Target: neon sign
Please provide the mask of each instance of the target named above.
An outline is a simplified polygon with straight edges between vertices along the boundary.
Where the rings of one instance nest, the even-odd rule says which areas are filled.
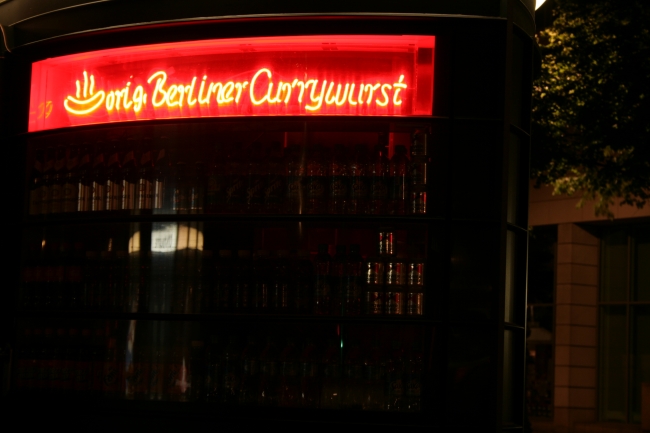
[[[33,64],[30,101],[29,132],[81,125],[156,119],[234,116],[284,116],[332,115],[363,116],[431,116],[433,101],[433,64],[435,41],[434,36],[310,36],[296,37],[254,38],[187,42],[120,48],[73,55],[44,60]]]

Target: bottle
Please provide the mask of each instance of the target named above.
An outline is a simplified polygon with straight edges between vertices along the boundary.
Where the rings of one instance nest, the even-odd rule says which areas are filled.
[[[219,250],[219,256],[215,264],[215,287],[214,294],[212,298],[212,311],[231,312],[234,306],[233,297],[233,268],[234,264],[230,250]]]
[[[340,377],[341,379],[340,350],[340,341],[336,338],[331,338],[322,360],[322,383],[320,403],[320,409],[338,409],[340,406],[341,388]]]
[[[413,136],[411,148],[410,179],[410,191],[409,210],[411,214],[426,214],[427,201],[426,197],[427,191],[429,156],[428,157],[430,137],[425,131],[417,131]]]
[[[65,283],[69,289],[68,290],[68,300],[67,307],[73,310],[80,310],[85,304],[85,300],[83,297],[83,265],[85,254],[82,242],[76,242],[70,258],[67,262],[65,272]]]
[[[250,152],[244,165],[246,169],[245,196],[244,200],[245,204],[244,208],[246,213],[251,214],[258,214],[263,208],[265,186],[264,182],[266,179],[262,172],[261,164],[263,159],[267,158],[267,152],[260,143],[253,143],[252,147],[254,151]]]
[[[58,396],[63,396],[65,385],[64,378],[66,339],[66,331],[62,328],[58,328],[54,334],[50,362],[49,385],[49,393]],[[65,378],[67,380],[67,374]]]
[[[331,292],[330,271],[331,259],[328,253],[328,244],[318,244],[318,252],[314,261],[315,278],[314,289],[314,313],[318,315],[326,315],[330,313],[330,300]]]
[[[253,283],[251,299],[251,307],[254,312],[263,314],[270,312],[270,286],[272,283],[270,276],[270,261],[269,252],[266,250],[258,250],[255,256],[253,264]]]
[[[326,211],[326,204],[328,196],[328,182],[327,157],[325,149],[320,145],[315,145],[311,150],[306,169],[306,214],[324,214]]]
[[[369,213],[373,215],[381,215],[386,213],[386,208],[388,196],[388,190],[389,168],[388,160],[386,154],[386,147],[382,144],[377,144],[374,149],[372,160],[369,165],[370,184]]]
[[[56,287],[55,292],[54,308],[61,310],[67,309],[70,307],[73,287],[68,280],[67,271],[72,261],[72,253],[70,244],[67,242],[63,242],[60,246],[57,258],[55,283]]]
[[[92,186],[91,210],[95,212],[105,211],[106,199],[106,174],[104,156],[101,147],[101,143],[98,143],[97,150],[94,157],[93,167]]]
[[[280,387],[280,375],[278,363],[279,354],[272,338],[268,336],[266,346],[263,350],[260,357],[260,387],[258,393],[258,404],[261,406],[277,406],[279,401]]]
[[[403,315],[405,308],[405,288],[406,276],[405,265],[400,259],[394,259],[385,263],[385,280],[386,284],[385,293],[385,313],[388,315]]]
[[[346,266],[346,271],[344,277],[342,297],[342,310],[344,315],[349,316],[353,316],[361,314],[361,294],[364,265],[363,258],[360,253],[360,246],[357,244],[352,244],[349,249],[350,251]]]
[[[92,157],[90,147],[85,143],[81,150],[77,169],[78,173],[77,190],[78,197],[76,207],[76,212],[88,212],[93,210],[93,178]]]
[[[300,403],[300,386],[299,363],[299,355],[298,350],[293,339],[288,339],[287,343],[280,356],[280,387],[279,406],[284,407],[299,407]]]
[[[344,359],[342,381],[343,385],[341,403],[342,407],[348,409],[358,410],[362,409],[363,397],[363,389],[364,377],[363,373],[364,367],[362,353],[359,344],[355,342],[351,346]]]
[[[43,149],[37,149],[35,153],[33,170],[30,174],[29,191],[29,215],[33,216],[41,214],[42,197],[42,193],[41,189],[43,185],[44,153]]]
[[[364,306],[364,313],[367,315],[379,315],[383,314],[384,300],[384,262],[379,258],[371,258],[365,263],[364,270],[364,274],[365,284],[363,300]]]
[[[336,245],[336,253],[331,262],[330,267],[330,304],[329,315],[342,315],[342,303],[346,280],[347,268],[347,247],[344,245]]]
[[[45,272],[43,296],[44,302],[43,307],[46,309],[52,309],[56,308],[58,295],[60,287],[59,286],[58,270],[59,260],[60,245],[55,242],[45,244],[45,261],[44,259]]]
[[[251,279],[252,267],[250,251],[246,250],[241,250],[237,251],[238,257],[235,268],[235,277],[233,282],[234,286],[233,299],[233,311],[239,313],[246,312],[250,309],[251,303]]]
[[[258,394],[260,383],[260,356],[258,344],[254,337],[249,336],[247,345],[241,355],[242,370],[241,383],[239,394],[239,403],[242,405],[257,405]]]
[[[72,213],[77,211],[78,201],[78,194],[79,172],[78,168],[80,148],[71,148],[68,152],[65,175],[63,183],[62,204],[62,211],[66,213]]]
[[[206,171],[205,165],[203,162],[197,161],[194,166],[194,170],[191,176],[189,176],[188,194],[189,206],[189,212],[193,214],[200,214],[204,213],[205,197]]]
[[[328,214],[343,214],[347,213],[347,208],[349,204],[350,190],[350,170],[346,155],[346,149],[341,143],[335,146],[331,160],[329,164],[329,176],[330,182],[329,193],[329,205]]]
[[[137,172],[137,181],[135,205],[137,210],[141,212],[143,211],[148,212],[153,208],[154,169],[153,151],[150,137],[145,137],[144,139]]]
[[[290,272],[290,280],[292,287],[290,291],[293,297],[293,311],[299,314],[307,314],[311,311],[312,303],[312,297],[314,290],[313,286],[314,280],[314,271],[313,264],[310,259],[308,251],[303,250],[298,250],[296,258]]]
[[[108,155],[106,166],[106,192],[105,211],[117,211],[121,210],[122,198],[122,178],[120,153],[117,145],[117,141],[113,139]]]
[[[131,139],[127,140],[126,150],[122,164],[121,187],[122,194],[121,201],[121,210],[132,213],[137,208],[136,204],[138,199],[139,181],[139,175],[135,153],[135,140]]]
[[[273,280],[271,285],[270,298],[270,304],[272,312],[284,314],[289,313],[291,295],[289,291],[289,278],[288,274],[289,260],[289,252],[286,250],[278,250],[275,258],[273,261],[273,269],[272,276]]]
[[[86,251],[84,259],[83,278],[83,290],[81,307],[86,308],[93,311],[97,306],[95,299],[97,291],[98,269],[98,257],[96,251]]]
[[[56,343],[54,336],[54,330],[51,328],[45,328],[43,331],[39,329],[34,330],[35,339],[39,342],[40,346],[37,355],[37,361],[36,370],[37,368],[36,382],[35,386],[39,393],[44,394],[49,394],[51,390],[50,387],[50,382],[54,359],[54,351]]]
[[[50,147],[51,148],[46,149],[45,154],[43,170],[43,182],[41,188],[41,200],[40,213],[44,215],[51,213],[51,202],[52,198],[51,194],[55,178],[55,159],[56,161],[55,149]]]
[[[292,145],[288,147],[284,160],[286,184],[285,205],[287,213],[292,214],[300,214],[305,213],[306,207],[306,190],[305,175],[306,171],[305,150],[304,146]]]
[[[389,194],[389,213],[392,215],[402,215],[406,214],[407,209],[408,191],[409,183],[408,175],[410,174],[406,148],[400,144],[395,147],[393,156],[390,161],[389,168],[389,183],[390,187]]]
[[[61,375],[61,390],[63,395],[70,397],[75,393],[76,372],[77,364],[79,357],[79,343],[80,337],[78,328],[69,328],[67,335],[67,340],[64,344],[64,351]]]
[[[264,182],[263,204],[265,214],[276,214],[280,213],[283,206],[283,194],[286,188],[285,184],[286,182],[282,158],[282,145],[278,142],[271,143],[267,156],[266,163],[261,165],[265,179]]]
[[[221,383],[221,402],[225,404],[234,405],[238,403],[239,397],[241,367],[240,362],[240,351],[237,347],[237,341],[235,337],[231,337],[228,344],[222,352],[221,363],[222,370]]]
[[[364,358],[364,380],[363,401],[362,406],[363,410],[373,410],[371,411],[383,410],[385,405],[385,364],[379,342],[376,338],[371,348],[366,354]]]
[[[91,397],[92,385],[92,340],[91,329],[85,328],[81,332],[81,336],[77,350],[77,357],[76,364],[74,368],[74,393],[79,398],[85,399]]]
[[[66,151],[64,147],[57,147],[55,154],[54,172],[52,181],[50,185],[49,213],[58,214],[63,212],[63,190],[66,174]]]
[[[312,339],[307,339],[300,358],[300,406],[307,408],[314,408],[318,407],[320,394],[319,381],[319,354],[316,346]]]
[[[404,377],[404,368],[403,361],[404,355],[403,350],[399,341],[392,341],[392,350],[389,355],[386,365],[386,384],[387,388],[386,395],[386,404],[385,409],[389,411],[399,411],[404,409],[404,385],[403,381]]]
[[[107,340],[107,345],[103,369],[103,380],[102,385],[104,398],[111,399],[115,399],[119,397],[121,379],[120,374],[120,358],[117,345],[117,341],[115,337],[111,336]]]
[[[94,332],[91,350],[92,366],[91,388],[90,392],[93,399],[99,399],[103,397],[104,383],[104,366],[106,359],[106,350],[105,331],[103,327],[97,327]]]
[[[187,165],[184,161],[178,161],[175,166],[174,171],[174,183],[172,207],[172,212],[179,214],[186,214],[189,212],[190,202],[190,189]]]
[[[154,168],[152,204],[155,213],[171,213],[172,209],[172,197],[170,189],[173,183],[170,160],[168,153],[166,137],[161,137],[160,142],[160,147],[157,153]]]
[[[206,202],[206,212],[211,214],[224,213],[224,207],[226,200],[227,163],[226,165],[227,153],[227,149],[220,146],[215,146],[214,153],[214,157],[209,167],[207,177]]]
[[[226,202],[225,209],[227,213],[242,213],[246,207],[247,165],[243,160],[249,156],[245,155],[241,143],[236,143],[228,159],[228,169],[226,193]]]
[[[212,403],[220,401],[221,393],[221,377],[222,373],[221,360],[221,356],[218,338],[214,334],[211,338],[211,342],[208,348],[206,358],[205,385],[205,397],[206,401]]]
[[[368,213],[369,185],[370,187],[369,174],[369,170],[367,150],[365,146],[361,145],[357,145],[354,149],[353,157],[350,162],[349,167],[350,189],[347,210],[348,214],[360,215]]]
[[[410,351],[406,354],[404,372],[404,401],[402,410],[412,412],[419,412],[421,409],[421,391],[422,385],[423,357],[421,347],[421,341],[416,338],[413,343]]]

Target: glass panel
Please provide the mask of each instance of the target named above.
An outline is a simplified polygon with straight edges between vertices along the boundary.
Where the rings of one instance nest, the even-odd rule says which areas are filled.
[[[424,357],[432,342],[424,342],[424,328],[416,326],[374,326],[307,323],[297,326],[287,323],[217,323],[116,320],[37,320],[24,323],[19,329],[14,383],[18,397],[32,398],[45,395],[65,399],[175,401],[179,402],[202,401],[215,405],[380,411],[421,412],[421,396],[425,377],[431,374]]]
[[[631,306],[632,311],[630,343],[630,374],[630,412],[629,416],[631,422],[641,423],[641,391],[642,383],[646,383],[650,382],[650,343],[650,305],[643,306]]]
[[[603,238],[602,247],[601,272],[601,293],[600,298],[601,302],[612,301],[623,301],[627,300],[628,280],[628,236],[625,230],[608,231]]]
[[[528,275],[528,303],[533,304],[540,303],[551,304],[554,302],[555,284],[555,256],[557,244],[557,227],[552,226],[548,227],[535,227],[530,231],[529,246]]]
[[[530,416],[551,418],[553,407],[554,371],[553,344],[553,326],[554,320],[553,307],[530,306],[528,316],[528,335],[526,339],[527,353],[526,370],[527,409]]]
[[[145,127],[99,128],[91,133],[58,132],[31,140],[28,164],[31,168],[28,213],[33,217],[52,219],[87,217],[91,215],[114,216],[161,214],[244,214],[421,215],[427,213],[427,191],[431,184],[431,157],[435,147],[427,124],[345,123],[277,121],[273,123],[261,121]]]
[[[650,227],[646,226],[635,229],[634,242],[634,288],[633,286],[634,295],[633,299],[639,301],[650,301],[650,266],[647,264],[650,264]]]
[[[149,223],[83,224],[29,230],[26,234],[28,248],[23,270],[21,307],[26,310],[73,310],[187,314],[226,312],[230,313],[281,314],[422,316],[427,293],[425,284],[427,235],[426,225],[418,224],[385,225],[353,223],[341,224],[306,222],[169,222]]]
[[[516,306],[516,298],[517,282],[516,278],[517,272],[517,262],[515,258],[517,253],[516,248],[516,235],[511,231],[507,231],[506,246],[505,294],[505,313],[504,320],[507,322],[516,322],[515,310]]]
[[[456,226],[452,234],[452,241],[450,310],[449,314],[452,320],[483,320],[496,318],[496,305],[498,298],[497,291],[499,278],[499,240],[498,229],[493,227],[477,227],[475,223],[470,226]]]
[[[520,204],[520,188],[521,184],[520,175],[522,161],[520,149],[521,145],[519,137],[513,134],[510,134],[508,161],[508,198],[507,221],[512,224],[517,224],[521,218],[519,214]]]
[[[496,415],[493,403],[496,397],[495,362],[496,334],[492,334],[483,327],[475,326],[471,327],[451,327],[450,332],[447,385],[450,393],[443,403],[446,408],[447,419],[450,425],[461,425],[474,424],[487,425],[495,421]]]
[[[626,406],[627,360],[628,362],[626,343],[627,339],[626,334],[627,330],[626,323],[626,306],[603,306],[600,313],[600,343],[599,382],[600,418],[604,421],[626,421]]]
[[[520,373],[518,366],[519,357],[515,350],[515,336],[513,331],[507,330],[504,333],[503,360],[503,403],[502,422],[507,425],[515,423],[520,417],[516,410],[520,406],[516,400],[518,396],[516,385],[518,381],[516,376]]]

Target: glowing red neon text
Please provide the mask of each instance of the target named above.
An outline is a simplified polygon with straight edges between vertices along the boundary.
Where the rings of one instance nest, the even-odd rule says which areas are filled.
[[[83,70],[83,90],[81,83],[77,79],[75,97],[68,95],[63,102],[65,109],[70,115],[79,116],[87,115],[95,112],[103,107],[109,113],[123,110],[138,113],[150,102],[155,109],[163,107],[170,109],[196,106],[209,106],[213,101],[219,106],[236,105],[248,98],[253,106],[260,106],[266,104],[289,104],[294,102],[309,112],[318,112],[323,106],[338,107],[363,105],[385,107],[391,105],[397,108],[402,104],[400,92],[408,87],[403,73],[393,82],[341,82],[313,79],[274,82],[272,70],[262,67],[247,81],[209,82],[206,74],[200,79],[195,76],[188,82],[170,84],[166,71],[155,71],[145,82],[150,86],[147,90],[141,84],[131,88],[131,80],[123,88],[95,90],[95,76]],[[147,91],[151,92],[150,99]]]

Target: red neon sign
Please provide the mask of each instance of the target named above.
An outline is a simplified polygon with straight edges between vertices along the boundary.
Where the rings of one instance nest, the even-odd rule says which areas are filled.
[[[43,60],[32,65],[29,123],[29,132],[74,126],[139,120],[228,116],[337,115],[370,116],[431,116],[433,101],[433,64],[435,44],[435,36],[340,36],[271,37],[197,41],[128,47],[90,52]]]

